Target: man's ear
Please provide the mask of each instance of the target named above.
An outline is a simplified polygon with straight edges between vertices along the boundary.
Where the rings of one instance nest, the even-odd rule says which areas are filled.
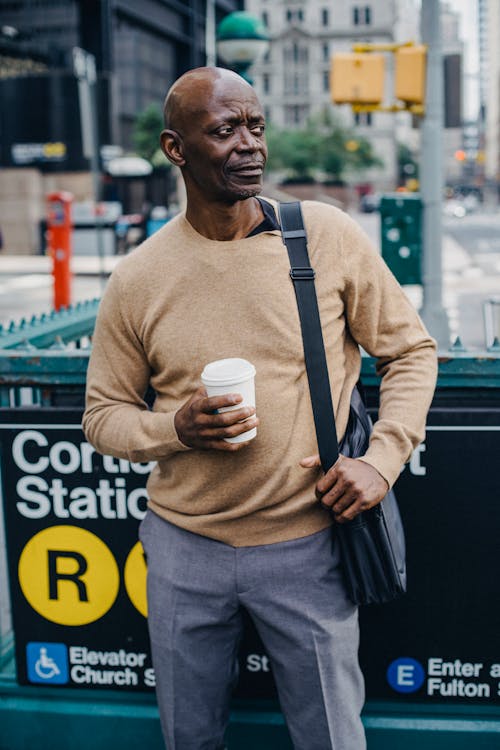
[[[161,148],[168,160],[176,166],[183,167],[186,163],[183,152],[182,140],[179,134],[175,130],[166,129],[161,132],[160,139]]]

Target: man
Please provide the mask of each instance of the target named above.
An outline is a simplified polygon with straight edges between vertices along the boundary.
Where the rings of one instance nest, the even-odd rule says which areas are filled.
[[[84,430],[99,451],[135,461],[158,461],[148,481],[149,509],[140,531],[147,556],[149,627],[162,726],[168,750],[217,750],[223,747],[231,690],[236,679],[242,608],[249,612],[266,648],[294,747],[298,750],[363,750],[365,743],[360,714],[363,702],[363,682],[357,659],[358,627],[356,607],[346,598],[332,522],[342,523],[381,500],[422,436],[435,381],[435,347],[409,302],[363,234],[345,214],[321,203],[304,203],[303,210],[317,287],[339,437],[345,431],[351,392],[361,370],[358,344],[377,358],[382,377],[380,415],[363,459],[342,458],[323,476],[320,470],[296,302],[273,202],[258,199],[267,154],[262,110],[252,88],[234,73],[214,67],[189,71],[173,85],[166,99],[162,149],[170,161],[181,169],[187,192],[187,209],[120,263],[110,280],[99,311],[89,369]],[[218,411],[241,402],[238,392],[208,399],[199,379],[205,363],[228,357],[244,357],[256,367],[257,418],[254,408]],[[258,425],[257,438],[240,444],[225,441]],[[150,383],[157,396],[151,411],[142,399]]]

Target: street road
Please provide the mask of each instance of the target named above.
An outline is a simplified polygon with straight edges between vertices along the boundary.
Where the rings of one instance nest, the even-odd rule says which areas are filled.
[[[466,216],[462,219],[447,219],[444,224],[447,241],[448,262],[445,260],[445,302],[451,314],[452,321],[466,346],[484,346],[484,333],[483,302],[494,297],[500,297],[500,212],[478,213]],[[497,334],[500,339],[500,325],[497,323]]]
[[[445,218],[444,223],[443,254],[444,284],[444,303],[448,312],[453,336],[459,335],[467,348],[484,348],[483,300],[500,295],[500,212],[470,214],[463,218]],[[52,280],[50,275],[38,268],[30,272],[27,260],[20,256],[16,269],[5,265],[4,260],[0,254],[0,324],[6,325],[12,320],[18,321],[23,317],[50,311],[52,296]],[[72,295],[74,302],[101,296],[101,283],[98,275],[90,275],[87,267],[85,275],[75,275]],[[376,246],[380,246],[380,224],[378,214],[366,214],[354,213],[353,218],[361,224]],[[408,295],[418,309],[421,304],[421,287],[404,287]],[[108,259],[114,263],[118,258]],[[97,260],[94,265],[97,270],[98,264]]]
[[[497,213],[480,213],[472,214],[462,219],[449,219],[445,221],[444,226],[447,233],[463,246],[470,256],[473,262],[487,274],[500,274],[500,211]]]
[[[12,319],[17,322],[23,317],[30,319],[32,315],[50,312],[52,308],[52,278],[49,274],[31,273],[19,275],[0,273],[0,325],[8,325]],[[76,302],[94,298],[100,296],[100,282],[98,276],[79,276],[74,278],[72,297],[72,301]]]
[[[474,213],[461,218],[445,218],[443,224],[443,301],[448,313],[452,339],[459,335],[466,348],[485,348],[483,312],[483,301],[494,297],[500,297],[500,212],[491,211],[487,213]],[[373,241],[380,246],[380,222],[378,214],[357,214],[353,216],[363,227]],[[422,291],[420,287],[405,287],[408,295],[417,308],[421,307]],[[500,327],[498,333],[500,339]]]

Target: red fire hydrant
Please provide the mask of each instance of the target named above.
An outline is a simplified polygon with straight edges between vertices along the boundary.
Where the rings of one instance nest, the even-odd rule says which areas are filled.
[[[71,207],[73,200],[73,195],[65,191],[57,191],[47,195],[47,221],[49,253],[52,258],[53,290],[53,305],[55,310],[59,310],[63,307],[68,307],[71,303],[71,278],[72,230]]]

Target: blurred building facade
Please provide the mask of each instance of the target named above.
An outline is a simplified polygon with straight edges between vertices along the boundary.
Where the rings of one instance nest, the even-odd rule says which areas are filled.
[[[461,182],[463,177],[463,162],[456,158],[456,154],[463,150],[463,106],[462,93],[464,89],[463,80],[462,62],[464,51],[464,44],[460,36],[460,16],[451,6],[448,2],[441,2],[441,26],[442,48],[444,68],[444,97],[445,137],[443,141],[443,160],[446,182],[453,185]]]
[[[45,213],[45,195],[52,190],[70,189],[78,202],[94,197],[89,162],[83,155],[77,82],[73,70],[72,50],[76,45],[95,56],[97,72],[96,85],[100,155],[118,149],[133,150],[133,127],[136,116],[152,103],[160,106],[171,83],[187,69],[205,64],[206,0],[9,0],[0,0],[0,226],[7,252],[38,253],[43,245],[40,232]],[[129,180],[126,185],[106,183],[105,198],[123,200],[124,213],[138,211],[150,201],[167,200],[168,189],[166,176],[153,173],[150,178]],[[242,7],[242,0],[213,0],[216,20]]]
[[[484,124],[484,169],[487,182],[493,187],[500,198],[500,53],[498,41],[498,37],[500,26],[500,0],[478,0],[479,10],[479,26],[480,102],[480,109],[481,119]]]
[[[138,2],[125,0],[0,0],[1,25],[11,33],[0,37],[0,92],[3,104],[0,125],[3,140],[0,162],[3,166],[16,164],[14,143],[67,142],[66,161],[69,169],[86,169],[77,148],[80,139],[76,80],[73,75],[72,48],[78,45],[95,56],[98,79],[99,129],[101,144],[115,144],[131,149],[134,118],[151,103],[161,103],[168,88],[179,74],[205,63],[205,34],[206,0],[145,0]],[[214,0],[216,19],[243,6],[241,0]],[[40,66],[34,73],[28,63],[22,64],[23,60],[36,59]],[[27,164],[28,151],[17,148]],[[50,168],[50,160],[39,163],[42,169]]]
[[[415,0],[372,0],[368,2],[313,0],[302,2],[295,0],[246,0],[246,9],[262,18],[269,30],[271,38],[270,50],[266,57],[252,68],[255,87],[264,105],[270,122],[278,128],[302,127],[308,118],[326,107],[347,126],[354,127],[359,135],[367,138],[385,165],[381,168],[373,168],[365,171],[362,176],[380,190],[392,189],[401,181],[397,161],[397,145],[404,144],[417,158],[419,147],[418,120],[407,113],[391,114],[377,112],[356,114],[347,106],[333,106],[330,101],[329,75],[331,56],[338,52],[350,51],[354,43],[388,44],[420,40],[420,3]],[[455,158],[455,152],[462,147],[462,76],[463,45],[459,35],[459,14],[445,0],[441,4],[445,91],[446,136],[444,143],[447,180],[459,181],[463,166]],[[386,101],[392,102],[393,78],[392,56],[386,55]]]
[[[366,170],[366,178],[381,190],[393,189],[397,180],[396,127],[395,119],[387,114],[376,112],[353,114],[349,106],[331,107],[329,76],[331,56],[336,53],[350,51],[353,43],[362,42],[389,44],[395,42],[398,13],[398,0],[373,0],[366,2],[311,0],[300,2],[285,0],[246,0],[245,9],[262,18],[269,30],[271,39],[270,50],[264,59],[253,67],[252,71],[255,87],[264,107],[268,120],[278,128],[296,128],[304,126],[310,116],[328,107],[344,125],[355,126],[359,135],[369,139],[377,156],[383,161],[384,167]],[[389,61],[387,80],[388,90],[392,90],[392,72]]]

